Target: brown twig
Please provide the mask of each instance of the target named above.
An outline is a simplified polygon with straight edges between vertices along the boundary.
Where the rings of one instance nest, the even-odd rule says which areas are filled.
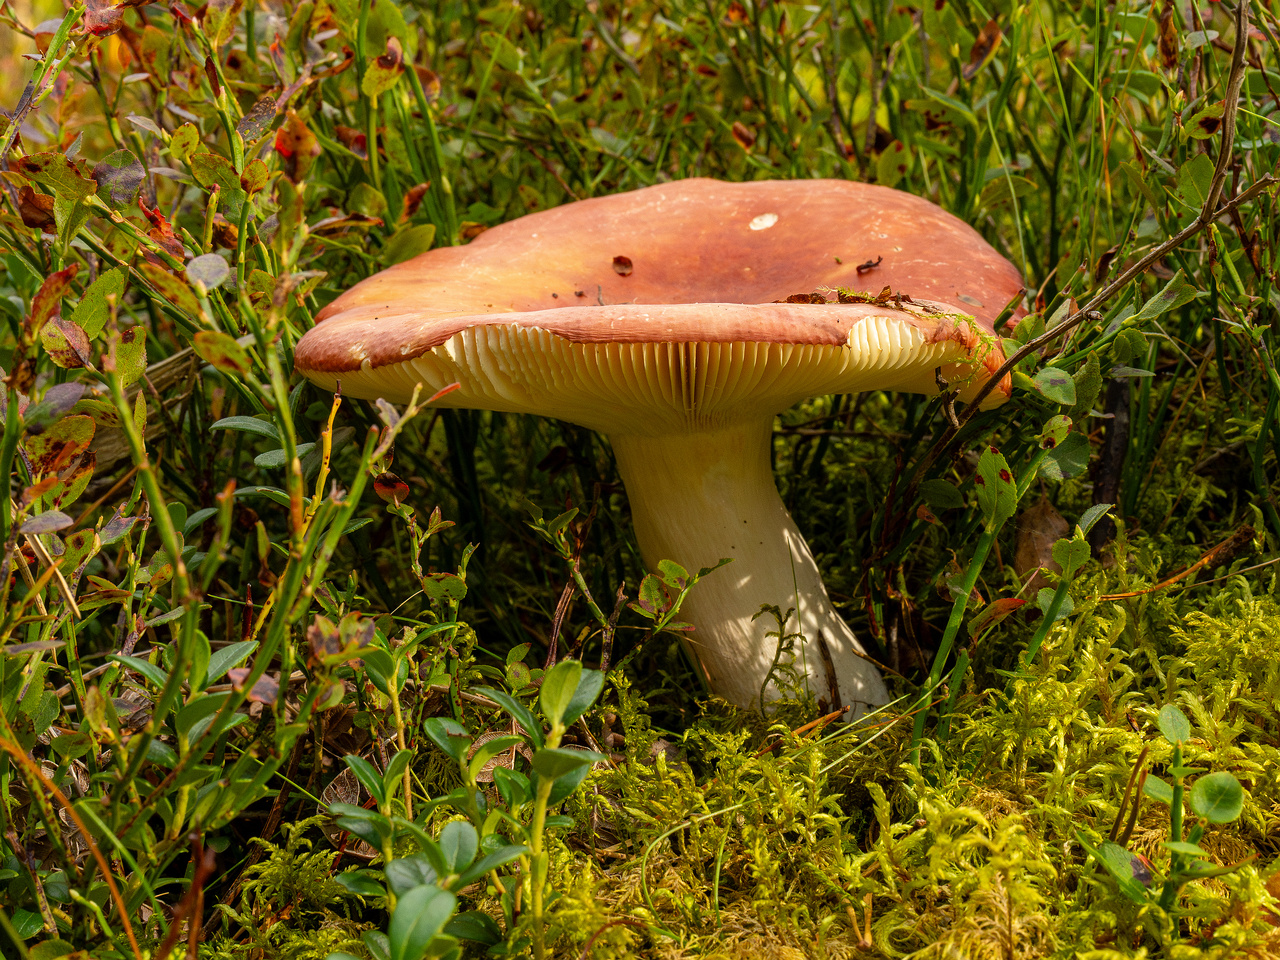
[[[1243,547],[1253,540],[1256,531],[1249,525],[1244,525],[1225,540],[1209,550],[1197,561],[1185,569],[1146,589],[1123,593],[1101,595],[1096,599],[1110,601],[1139,597],[1168,588],[1200,570],[1219,566],[1235,557]]]

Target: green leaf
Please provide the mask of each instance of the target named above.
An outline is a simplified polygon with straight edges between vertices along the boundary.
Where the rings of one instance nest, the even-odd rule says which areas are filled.
[[[534,743],[534,745],[540,747],[544,741],[542,726],[534,717],[531,711],[522,703],[504,691],[488,688],[476,688],[473,692],[493,700],[515,720]]]
[[[200,721],[208,719],[219,711],[231,695],[230,691],[198,696],[180,708],[177,713],[174,721],[175,727],[181,736],[190,738],[190,732]]]
[[[115,358],[116,370],[120,377],[123,385],[127,387],[141,378],[147,366],[146,343],[147,327],[139,325],[119,330],[111,339],[109,349]]]
[[[913,160],[910,150],[900,141],[895,139],[882,151],[876,162],[876,183],[886,187],[892,187],[899,183],[911,167]],[[1007,198],[1008,190],[1006,186],[1005,193]],[[983,195],[985,201],[986,190]]]
[[[498,789],[500,795],[509,809],[528,803],[533,798],[529,778],[522,773],[503,767],[495,767],[493,772],[494,782]]]
[[[562,722],[567,726],[579,718],[596,700],[602,690],[604,682],[604,674],[600,671],[584,668],[581,672],[577,685],[563,715]]]
[[[456,916],[444,926],[444,932],[459,939],[474,941],[487,946],[493,946],[502,942],[503,938],[501,929],[489,915],[480,911],[467,911]]]
[[[582,663],[576,660],[563,660],[550,669],[544,676],[540,692],[539,701],[544,716],[552,726],[568,725],[564,718],[574,697],[582,671]]]
[[[438,878],[437,872],[424,855],[416,854],[409,857],[393,859],[385,866],[385,874],[388,885],[398,898],[418,886],[425,884],[435,884]]]
[[[1101,392],[1103,381],[1100,362],[1097,351],[1090,351],[1085,363],[1076,371],[1073,377],[1076,399],[1068,413],[1073,422],[1083,422],[1095,405]]]
[[[1172,852],[1200,858],[1208,856],[1207,852],[1196,844],[1182,841],[1166,841],[1162,844]]]
[[[1074,609],[1074,604],[1069,595],[1065,592],[1064,585],[1060,585],[1057,589],[1046,587],[1039,590],[1037,594],[1036,604],[1043,614],[1048,615],[1056,597],[1058,605],[1053,617],[1055,621],[1069,617]]]
[[[1214,163],[1206,153],[1198,153],[1179,167],[1177,174],[1177,195],[1185,203],[1198,211],[1203,208],[1208,198],[1214,170]]]
[[[1045,367],[1036,373],[1032,379],[1035,388],[1045,397],[1057,403],[1070,406],[1076,402],[1076,392],[1075,383],[1071,375],[1062,370],[1052,367]]]
[[[429,944],[441,931],[444,925],[456,910],[456,899],[454,895],[431,884],[423,884],[409,891],[398,900],[389,928],[389,960],[421,960]]]
[[[1052,553],[1054,561],[1062,567],[1064,577],[1070,577],[1090,558],[1091,552],[1089,544],[1082,538],[1060,539],[1053,544]]]
[[[1169,806],[1173,805],[1173,791],[1172,786],[1160,778],[1148,775],[1143,785],[1143,794],[1151,799]]]
[[[377,873],[370,869],[358,868],[337,875],[334,879],[347,890],[355,895],[369,898],[386,896],[386,887],[379,881]],[[336,954],[329,954],[329,960],[333,960]]]
[[[993,446],[988,446],[979,457],[977,472],[974,481],[979,504],[988,530],[995,530],[1015,513],[1017,502],[1016,488],[1013,476],[1003,455]]]
[[[188,163],[197,182],[208,190],[216,184],[219,189],[219,207],[232,222],[237,222],[240,218],[243,206],[248,200],[239,175],[230,161],[220,155],[208,152],[202,152],[191,155]]]
[[[212,653],[209,660],[207,671],[207,683],[214,683],[231,669],[237,666],[247,658],[258,646],[258,641],[239,641],[228,645]]]
[[[108,313],[108,298],[114,296],[118,301],[124,290],[124,274],[118,267],[101,274],[85,291],[76,307],[71,314],[70,320],[82,328],[86,336],[91,340],[103,329]]]
[[[1226,772],[1216,772],[1197,778],[1188,795],[1189,805],[1196,815],[1216,824],[1230,823],[1240,817],[1243,807],[1244,795],[1243,788],[1235,776]]]
[[[478,747],[469,762],[469,769],[473,779],[493,757],[502,752],[524,742],[523,737],[513,736],[499,736],[485,742]]]
[[[596,762],[606,760],[607,756],[593,751],[561,748],[544,748],[535,752],[532,765],[535,772],[542,776],[553,780]]]
[[[439,835],[438,843],[450,873],[459,874],[472,863],[479,849],[479,837],[474,827],[469,822],[456,820],[446,824]]]
[[[432,717],[423,721],[423,731],[431,741],[449,756],[459,763],[463,762],[472,742],[472,737],[465,727],[450,718]]]
[[[482,858],[461,873],[457,883],[459,889],[477,880],[489,872],[517,859],[528,852],[528,847],[521,845],[506,845]]]
[[[964,498],[958,488],[950,481],[943,479],[934,479],[921,482],[919,489],[921,498],[927,505],[935,510],[956,509],[964,506]]]
[[[383,841],[391,835],[392,830],[391,825],[386,817],[375,811],[369,811],[347,804],[336,803],[329,806],[330,813],[343,814],[334,821],[340,828],[358,837],[375,848],[380,849]]]
[[[287,454],[283,447],[257,455],[254,460],[255,466],[264,469],[276,469],[285,466]],[[297,456],[300,458],[313,449],[316,443],[308,443],[297,444],[296,450]]]
[[[140,673],[159,688],[163,688],[167,680],[167,673],[158,666],[138,657],[112,654],[108,656],[108,660],[118,662],[135,670]]]
[[[344,761],[360,782],[374,799],[378,806],[382,807],[386,800],[386,793],[383,786],[382,780],[377,771],[369,762],[360,757],[352,755],[343,756]]]
[[[380,261],[385,266],[391,266],[408,260],[430,249],[434,241],[436,230],[434,223],[402,226],[386,243],[381,252]]]
[[[1044,458],[1041,462],[1038,473],[1049,480],[1060,480],[1076,476],[1084,472],[1088,465],[1091,449],[1088,439],[1081,433],[1073,431],[1067,434],[1060,443],[1048,449]]]
[[[1078,526],[1083,533],[1087,534],[1096,523],[1100,519],[1115,505],[1111,504],[1096,504],[1085,511],[1078,522]]]
[[[1181,268],[1170,280],[1162,290],[1145,303],[1139,312],[1133,319],[1133,323],[1141,323],[1153,320],[1195,299],[1200,293],[1186,279]]]
[[[1122,893],[1132,901],[1139,904],[1145,903],[1148,898],[1146,886],[1137,877],[1135,869],[1136,858],[1130,851],[1116,843],[1107,842],[1100,845],[1095,854],[1096,859],[1117,882]]]
[[[1158,728],[1168,742],[1175,745],[1187,742],[1191,736],[1191,727],[1184,713],[1176,706],[1170,704],[1165,706],[1160,710],[1157,720]]]
[[[383,783],[387,796],[393,795],[395,786],[402,776],[415,755],[412,750],[405,749],[397,752],[388,763],[387,767],[383,774]]]
[[[221,419],[210,426],[209,430],[228,429],[251,433],[279,441],[280,437],[279,432],[273,424],[267,421],[247,416],[234,416]]]

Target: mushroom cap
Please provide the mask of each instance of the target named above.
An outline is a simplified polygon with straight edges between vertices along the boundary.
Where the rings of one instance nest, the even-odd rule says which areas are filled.
[[[968,395],[1004,360],[992,321],[1024,289],[1019,272],[968,226],[928,201],[888,188],[839,180],[725,182],[690,179],[552,208],[490,229],[466,246],[434,249],[360,283],[323,309],[295,351],[295,367],[312,381],[353,396],[405,402],[419,381],[429,390],[460,382],[444,405],[548,414],[608,432],[710,425],[752,410],[777,411],[809,395],[879,388],[934,392],[937,367]],[[887,287],[908,302],[777,302],[823,290],[831,301],[841,288],[876,293]],[[1007,381],[989,396],[997,403],[1010,393]]]

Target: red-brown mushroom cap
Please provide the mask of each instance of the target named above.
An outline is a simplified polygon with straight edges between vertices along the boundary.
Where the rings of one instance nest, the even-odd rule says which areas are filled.
[[[979,368],[962,396],[1004,360],[991,323],[1023,287],[1017,270],[966,224],[925,200],[895,190],[843,180],[732,182],[691,179],[557,207],[492,228],[467,246],[433,250],[364,281],[326,307],[296,349],[296,367],[311,380],[355,396],[405,401],[418,381],[433,390],[457,379],[463,385],[446,404],[549,414],[613,433],[609,415],[642,396],[665,398],[675,416],[716,420],[716,407],[745,403],[742,379],[759,381],[758,403],[776,410],[814,394],[890,387],[931,393],[936,366],[952,378],[969,376],[964,363]],[[776,303],[796,294],[847,289],[877,293],[885,287],[925,304]],[[729,360],[749,352],[765,366],[746,373]],[[604,386],[603,396],[583,393],[592,380]],[[996,402],[1009,394],[1007,382],[991,395]],[[798,351],[815,363],[797,370]]]
[[[762,603],[793,609],[796,644],[786,668],[814,695],[861,710],[890,700],[884,682],[827,596],[815,559],[776,492],[770,460],[773,414],[808,396],[882,388],[934,393],[938,369],[968,397],[1004,360],[992,321],[1023,290],[1018,272],[969,227],[928,202],[894,190],[843,181],[771,181],[740,184],[687,180],[571,204],[494,227],[466,247],[433,250],[357,285],[324,310],[296,348],[295,365],[309,380],[354,396],[404,402],[421,383],[427,395],[457,381],[442,405],[553,415],[609,434],[647,565],[671,558],[692,571],[729,557],[736,562],[697,585],[680,610],[696,628],[686,642],[711,690],[745,707],[777,694],[777,645],[758,616]],[[834,303],[841,288],[878,294],[887,286],[905,301]],[[1009,393],[1007,382],[990,396],[997,403]]]

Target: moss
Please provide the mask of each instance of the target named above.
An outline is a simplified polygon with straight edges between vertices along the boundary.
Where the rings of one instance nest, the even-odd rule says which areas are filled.
[[[597,955],[943,958],[1268,956],[1280,943],[1264,878],[1277,872],[1280,766],[1280,604],[1242,576],[1223,581],[1211,599],[1175,589],[1118,602],[1093,599],[1160,576],[1168,542],[1134,543],[1125,566],[1101,570],[1073,585],[1076,614],[1053,628],[1035,663],[1005,686],[963,696],[947,743],[927,743],[920,772],[906,762],[909,733],[900,719],[883,728],[836,728],[817,741],[738,716],[714,705],[683,736],[681,759],[650,755],[652,740],[639,698],[622,682],[616,710],[629,740],[625,763],[592,779],[596,824],[607,824],[608,855],[571,852],[590,830],[573,840],[558,864],[565,894],[557,907],[565,944],[580,951],[591,937]],[[1154,734],[1154,716],[1166,702],[1182,707],[1196,730],[1186,756],[1193,767],[1234,772],[1250,791],[1241,822],[1208,830],[1201,844],[1218,865],[1254,861],[1223,877],[1189,883],[1182,893],[1176,924],[1155,907],[1139,909],[1086,856],[1076,831],[1105,838],[1116,821],[1128,778],[1143,751],[1157,775],[1170,760],[1170,748]],[[1160,869],[1167,862],[1168,814],[1163,805],[1144,799],[1129,845]],[[1015,650],[1028,627],[1011,617],[995,650]],[[644,920],[659,934],[608,922],[622,917]]]
[[[265,860],[248,868],[238,909],[219,904],[219,908],[237,929],[234,937],[217,937],[201,947],[200,956],[206,960],[259,960],[266,957],[282,960],[324,960],[333,951],[345,951],[360,957],[368,956],[359,934],[372,925],[354,920],[355,910],[365,902],[333,879],[337,850],[312,851],[313,841],[305,835],[326,818],[319,816],[281,826],[287,842],[281,847],[257,837],[252,841],[268,851]]]

